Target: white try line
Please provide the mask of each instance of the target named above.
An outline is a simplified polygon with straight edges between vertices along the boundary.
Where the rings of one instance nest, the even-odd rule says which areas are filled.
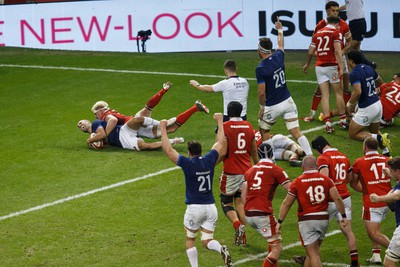
[[[125,185],[131,183],[146,179],[163,174],[176,170],[180,168],[181,167],[176,167],[178,166],[166,169],[139,177],[124,181],[120,182],[96,189],[79,194],[71,196],[51,202],[47,203],[34,207],[16,212],[0,217],[0,221],[28,213],[39,210],[59,204],[61,204],[73,200],[91,195],[100,192]]]
[[[17,68],[26,68],[41,69],[64,70],[80,71],[95,72],[105,72],[118,73],[137,74],[160,75],[179,76],[198,77],[219,78],[223,79],[227,76],[217,75],[187,73],[161,72],[148,71],[132,70],[118,70],[112,69],[90,68],[69,67],[59,66],[53,66],[31,65],[26,65],[4,64],[0,64],[0,67]],[[316,81],[304,80],[286,80],[287,82],[300,83],[309,83],[316,84]],[[245,78],[248,80],[257,80],[254,78]]]

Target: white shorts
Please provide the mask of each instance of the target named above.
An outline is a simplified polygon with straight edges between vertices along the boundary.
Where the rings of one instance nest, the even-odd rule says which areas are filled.
[[[246,222],[267,240],[267,242],[273,242],[277,240],[282,240],[282,239],[281,235],[276,235],[276,225],[277,223],[273,214],[266,216],[253,216],[251,217],[245,216]],[[274,236],[273,238],[271,237]]]
[[[385,207],[375,208],[367,208],[363,207],[362,214],[362,219],[367,221],[381,223],[386,217],[388,213],[389,209],[386,205]]]
[[[299,232],[301,240],[302,246],[306,246],[313,243],[318,240],[323,240],[327,231],[329,225],[329,221],[327,220],[308,220],[304,221],[299,221],[298,224]]]
[[[352,119],[354,122],[361,126],[368,126],[372,123],[379,123],[382,116],[382,106],[380,101],[377,101],[377,102],[365,108],[358,108],[357,112],[354,115]]]
[[[237,175],[230,175],[222,173],[221,177],[220,178],[220,192],[228,196],[233,195],[237,192],[242,189],[242,187],[244,180],[244,175],[241,174]]]
[[[143,139],[137,137],[138,133],[138,132],[130,128],[125,124],[121,127],[119,134],[119,139],[121,143],[123,148],[127,149],[140,151],[140,149],[138,145],[138,141]]]
[[[278,104],[271,106],[266,106],[264,110],[263,120],[268,123],[270,124],[274,124],[276,120],[280,117],[282,117],[286,120],[291,119],[298,118],[298,114],[297,107],[295,103],[292,98],[293,97],[289,97],[289,98],[285,100]]]
[[[293,144],[297,145],[296,144],[294,141],[287,137],[281,134],[275,134],[277,135],[273,135],[271,139],[272,139],[272,145],[274,149],[282,148],[283,149],[288,149],[289,146]]]
[[[343,218],[342,217],[340,213],[337,209],[335,202],[329,202],[328,211],[329,216],[329,220],[332,220],[335,216],[336,218],[336,220],[339,221]],[[352,218],[352,212],[351,201],[351,197],[348,197],[344,199],[343,200],[345,208],[346,218],[347,220],[351,220]]]
[[[215,204],[191,204],[187,206],[186,211],[184,217],[184,226],[188,229],[197,231],[201,228],[214,232],[216,226],[216,222],[218,218],[218,212]]]
[[[400,262],[400,227],[397,227],[394,232],[388,248],[386,251],[386,257],[387,257],[394,262]]]
[[[137,130],[137,135],[140,137],[144,137],[153,139],[158,138],[158,136],[154,136],[153,130],[153,126],[155,125],[149,125],[145,127],[140,127],[138,131]]]
[[[338,66],[326,66],[324,67],[320,66],[316,66],[315,69],[316,74],[317,78],[317,82],[318,84],[322,84],[326,82],[333,83],[339,83],[340,81],[340,79],[338,71]]]

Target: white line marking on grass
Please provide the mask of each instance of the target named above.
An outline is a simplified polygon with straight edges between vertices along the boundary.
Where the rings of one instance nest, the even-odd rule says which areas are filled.
[[[60,70],[86,71],[91,72],[104,72],[119,73],[138,74],[161,75],[180,76],[197,77],[220,78],[226,78],[226,76],[216,75],[195,74],[191,73],[184,73],[162,72],[151,71],[129,70],[119,70],[111,69],[89,68],[70,67],[58,66],[52,66],[30,65],[24,65],[4,64],[0,64],[0,67],[19,68],[47,69]],[[286,80],[287,82],[300,83],[309,83],[316,84],[316,81],[304,80]],[[245,78],[248,80],[257,80],[254,78]]]
[[[234,262],[233,264],[234,266],[242,264],[259,258],[263,258],[267,256],[269,253],[270,252],[266,252],[259,254],[255,255],[251,255],[247,258],[240,260]],[[286,250],[294,247],[301,246],[301,242],[300,241],[293,243],[285,246],[284,245],[283,250]],[[325,235],[325,237],[328,237],[342,232],[339,230],[333,230],[335,231],[330,232]],[[293,263],[293,261],[285,260],[280,260],[277,262]],[[323,266],[339,266],[338,264],[330,265],[323,263]],[[348,265],[344,265],[342,266],[346,266]]]
[[[4,220],[24,214],[43,209],[48,207],[67,202],[73,200],[91,195],[100,192],[104,191],[121,186],[149,178],[162,174],[175,170],[179,169],[181,167],[173,167],[171,168],[165,169],[157,172],[148,174],[140,177],[120,182],[96,189],[79,194],[71,196],[51,202],[47,203],[34,207],[24,210],[16,212],[0,217],[0,221]]]

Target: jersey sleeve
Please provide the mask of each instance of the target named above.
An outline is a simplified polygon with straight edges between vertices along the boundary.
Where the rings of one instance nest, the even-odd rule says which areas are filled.
[[[182,168],[183,168],[188,165],[189,161],[187,158],[179,154],[178,158],[177,165],[178,166]]]
[[[357,72],[353,70],[353,72],[352,70],[349,74],[349,78],[350,82],[352,85],[357,84],[361,83],[360,82],[360,77],[359,79],[358,74]]]
[[[225,82],[226,84],[227,80],[222,80],[217,83],[213,85],[212,86],[214,92],[219,92],[223,91],[225,87]]]
[[[257,84],[265,84],[264,76],[265,76],[264,70],[263,70],[261,66],[258,66],[255,71],[256,73]]]
[[[278,166],[275,169],[275,176],[279,184],[283,185],[289,182],[290,182],[290,180],[287,174],[284,170],[284,169]]]
[[[318,171],[319,171],[323,168],[325,168],[325,167],[329,169],[329,161],[328,161],[327,157],[320,155],[322,156],[318,157],[317,162]]]

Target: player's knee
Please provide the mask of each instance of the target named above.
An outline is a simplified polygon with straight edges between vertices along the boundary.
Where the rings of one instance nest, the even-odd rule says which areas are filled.
[[[286,126],[289,131],[295,129],[295,128],[299,128],[299,123],[297,119],[293,121],[285,121]]]
[[[220,193],[221,204],[223,211],[226,215],[229,211],[235,211],[234,207],[233,206],[233,196],[228,196],[221,194]]]
[[[271,129],[272,125],[263,120],[259,119],[258,122],[259,128],[263,130],[268,131]]]
[[[199,232],[193,232],[187,229],[186,230],[186,234],[187,238],[191,239],[195,239],[197,237],[198,233]]]

